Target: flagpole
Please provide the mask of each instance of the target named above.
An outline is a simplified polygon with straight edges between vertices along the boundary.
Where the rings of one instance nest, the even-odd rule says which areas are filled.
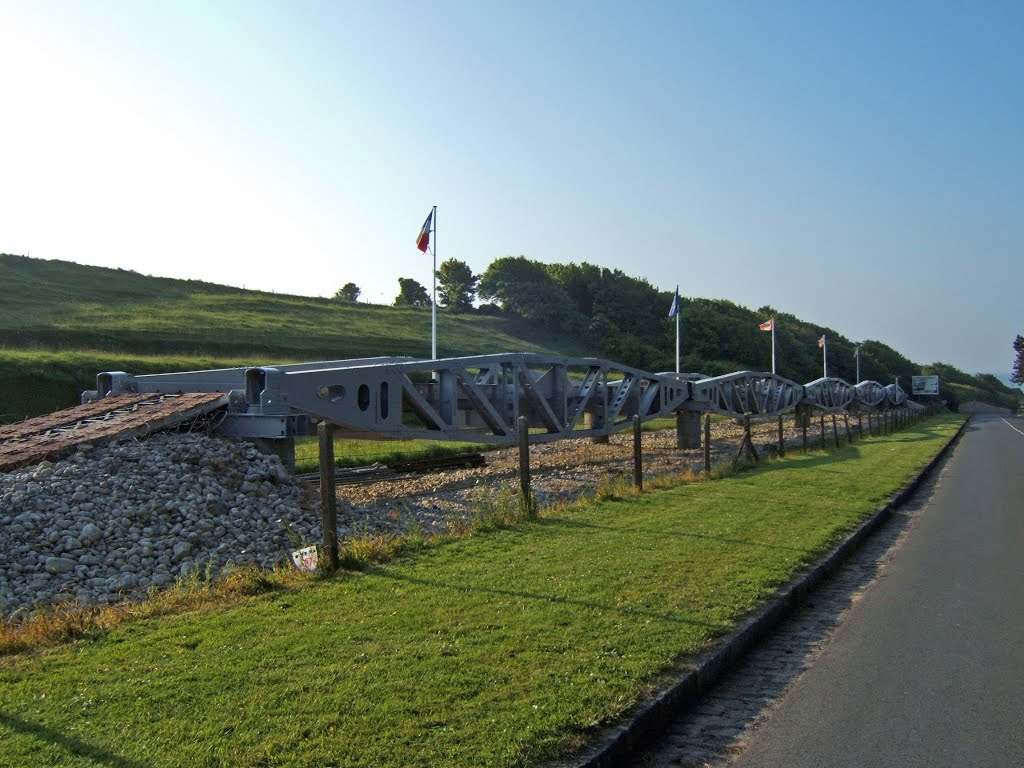
[[[776,367],[775,326],[775,318],[772,318],[772,374],[775,375],[776,373]]]
[[[677,285],[676,294],[676,344],[675,368],[676,374],[680,373],[680,317],[681,313],[678,304],[678,287]]]
[[[827,366],[827,337],[823,334],[822,338],[823,360],[823,377],[828,379]]]
[[[435,205],[432,210],[432,222],[434,235],[432,252],[433,254],[433,269],[432,274],[433,280],[432,303],[432,360],[437,360],[437,315],[436,311],[437,303],[437,289],[436,284],[437,280],[436,276],[437,268],[437,229],[436,225],[437,221],[437,206]]]

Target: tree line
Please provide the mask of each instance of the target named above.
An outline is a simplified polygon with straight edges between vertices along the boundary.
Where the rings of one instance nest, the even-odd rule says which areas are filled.
[[[674,371],[676,350],[675,321],[668,314],[675,294],[657,289],[645,279],[588,263],[548,264],[521,256],[495,259],[481,275],[475,275],[466,263],[453,258],[441,263],[436,273],[439,309],[455,313],[502,314],[516,316],[579,339],[596,355],[650,371]],[[827,341],[828,375],[856,382],[859,361],[860,380],[874,380],[887,385],[897,380],[909,392],[913,375],[935,373],[951,386],[950,396],[970,397],[977,390],[1010,407],[1016,407],[1015,392],[990,375],[973,377],[947,364],[920,366],[879,340],[868,340],[858,343],[829,327],[813,325],[768,305],[753,311],[727,300],[679,297],[681,370],[717,376],[739,370],[771,370],[771,335],[760,330],[759,323],[775,318],[777,373],[802,384],[823,376],[823,352],[817,341],[824,335]],[[399,278],[400,291],[392,306],[428,309],[432,303],[426,288],[412,278]],[[358,288],[349,283],[334,298],[355,301],[358,297]]]

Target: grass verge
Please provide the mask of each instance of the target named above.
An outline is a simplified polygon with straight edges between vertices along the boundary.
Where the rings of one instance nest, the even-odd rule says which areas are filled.
[[[900,433],[861,442],[834,452],[788,458],[724,478],[636,495],[607,493],[602,501],[550,512],[541,519],[416,549],[409,554],[331,578],[259,591],[237,601],[133,620],[87,640],[0,659],[0,763],[7,765],[187,765],[502,766],[529,765],[565,754],[659,686],[875,509],[933,457],[962,421],[950,415],[922,422]]]

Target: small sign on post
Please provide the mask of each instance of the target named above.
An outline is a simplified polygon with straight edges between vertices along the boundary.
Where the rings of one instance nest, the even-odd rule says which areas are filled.
[[[318,562],[317,547],[313,545],[291,552],[291,559],[293,564],[299,571],[306,572],[315,572],[318,567]]]

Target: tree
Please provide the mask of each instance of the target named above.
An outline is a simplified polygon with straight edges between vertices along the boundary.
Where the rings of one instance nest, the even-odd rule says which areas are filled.
[[[351,282],[344,284],[334,295],[332,299],[344,303],[357,303],[361,290],[358,286]]]
[[[413,307],[417,308],[430,307],[431,301],[426,289],[416,280],[409,278],[398,278],[400,289],[400,293],[395,299],[393,305],[397,307]]]
[[[1011,382],[1017,384],[1024,384],[1024,336],[1018,335],[1013,344],[1013,348],[1017,354],[1011,373]]]
[[[479,277],[474,276],[468,264],[453,258],[442,262],[437,271],[439,303],[454,312],[465,312],[472,308],[472,303],[476,293]]]
[[[516,314],[528,320],[543,323],[571,332],[581,324],[573,304],[560,285],[549,273],[545,265],[520,256],[500,258],[491,263],[479,280],[477,292],[482,299],[496,299],[506,311]]]

